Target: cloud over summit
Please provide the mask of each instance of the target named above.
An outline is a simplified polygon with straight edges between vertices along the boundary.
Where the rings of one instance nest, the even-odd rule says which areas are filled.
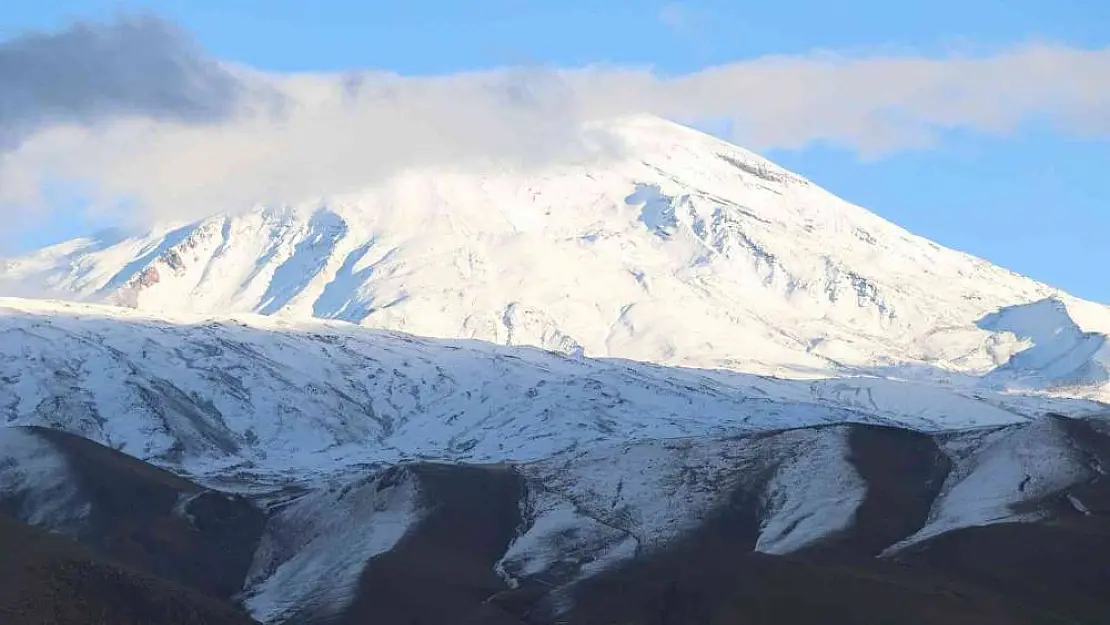
[[[514,68],[412,78],[379,72],[328,74],[275,74],[235,67],[210,58],[176,27],[153,18],[133,18],[106,24],[77,24],[62,32],[29,34],[0,44],[0,204],[9,208],[42,206],[42,181],[80,181],[102,198],[129,197],[151,218],[194,217],[263,202],[292,202],[356,190],[407,168],[504,163],[528,167],[620,147],[583,129],[583,122],[647,113],[682,121],[730,120],[738,143],[754,149],[801,148],[819,141],[869,154],[932,146],[949,128],[1006,135],[1033,121],[1082,137],[1110,137],[1110,50],[1086,50],[1050,45],[1024,45],[986,55],[949,57],[800,55],[743,60],[682,75],[665,76],[644,67]]]

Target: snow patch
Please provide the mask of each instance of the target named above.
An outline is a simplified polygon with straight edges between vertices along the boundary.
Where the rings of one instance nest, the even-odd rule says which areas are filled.
[[[1051,298],[1029,304],[1007,307],[980,320],[978,327],[994,332],[1009,332],[1029,344],[1027,348],[1015,354],[1004,364],[987,376],[989,382],[1002,385],[1020,385],[1024,387],[1050,389],[1077,387],[1099,387],[1110,381],[1110,352],[1106,335],[1083,331],[1070,315],[1067,305],[1060,299]]]
[[[373,477],[340,484],[305,495],[282,508],[271,520],[256,553],[243,599],[253,617],[265,623],[279,623],[299,613],[321,618],[340,614],[354,599],[360,577],[375,556],[388,552],[419,522],[422,514],[416,479],[405,469],[391,469]]]
[[[867,484],[849,460],[850,451],[847,428],[835,427],[785,433],[774,441],[775,445],[788,445],[791,450],[778,464],[766,488],[764,499],[764,518],[755,551],[778,555],[787,554],[811,545],[851,526],[855,519],[856,512],[866,496]]]
[[[77,480],[63,454],[45,439],[27,430],[12,428],[0,428],[0,495],[15,505],[14,514],[23,522],[51,531],[73,533],[79,528],[91,510],[90,503],[78,493]]]
[[[630,539],[627,533],[583,514],[573,503],[553,493],[544,492],[537,497],[528,515],[528,524],[524,532],[514,539],[505,553],[495,566],[495,571],[512,587],[518,587],[522,580],[533,578],[556,578],[551,582],[580,580],[589,575],[593,564],[602,561],[614,544]]]
[[[925,525],[915,534],[886,551],[893,553],[905,547],[953,530],[969,527],[1011,522],[1032,522],[1044,517],[1038,506],[1026,506],[1060,494],[1071,486],[1094,479],[1098,474],[1085,454],[1078,452],[1057,417],[1046,417],[1025,425],[982,432],[972,432],[950,436],[941,446],[952,462],[952,468],[934,503]]]

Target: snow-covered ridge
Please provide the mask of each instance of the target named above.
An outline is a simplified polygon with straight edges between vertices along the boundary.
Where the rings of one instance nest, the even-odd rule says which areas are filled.
[[[476,461],[535,460],[562,450],[600,443],[731,434],[828,423],[855,422],[898,425],[930,431],[1025,422],[1049,411],[1081,416],[1106,409],[1097,402],[1007,391],[988,377],[952,376],[939,369],[913,380],[852,376],[792,381],[723,370],[686,369],[622,360],[579,357],[527,347],[509,347],[471,340],[428,339],[334,322],[245,315],[223,320],[193,315],[157,316],[124,308],[8,299],[0,301],[0,412],[8,425],[43,425],[72,432],[167,466],[211,476],[229,469],[303,476],[360,462],[386,462],[416,458]]]

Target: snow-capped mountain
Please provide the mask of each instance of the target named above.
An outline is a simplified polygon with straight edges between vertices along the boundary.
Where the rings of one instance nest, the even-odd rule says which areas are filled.
[[[795,378],[836,376],[847,370],[906,376],[916,367],[979,376],[1008,365],[1011,375],[991,379],[1037,389],[1076,387],[1094,395],[1107,379],[1099,334],[1110,330],[1110,312],[980,260],[917,237],[744,150],[686,128],[650,117],[613,122],[608,128],[624,145],[619,156],[531,169],[491,172],[415,170],[356,194],[283,207],[263,207],[191,223],[161,226],[139,236],[105,234],[67,242],[0,265],[0,287],[19,283],[64,297],[123,305],[150,312],[241,313],[334,319],[429,337],[478,339],[506,345],[531,345],[572,355],[624,358],[670,365],[717,368]],[[1012,359],[1035,343],[1040,355]],[[1033,375],[1029,364],[1054,364]],[[994,315],[1011,306],[1016,314]]]
[[[69,242],[0,264],[0,282],[83,302],[0,298],[0,420],[0,514],[77,539],[98,554],[245,611],[266,625],[444,622],[507,625],[530,623],[762,622],[955,624],[1105,622],[1110,500],[1107,487],[1110,310],[921,239],[742,149],[658,119],[634,119],[610,126],[625,146],[620,157],[510,172],[412,171],[355,195],[284,207],[267,207],[154,229],[140,236],[104,234]],[[736,620],[728,610],[750,608],[762,620]],[[719,620],[676,611],[721,609]]]

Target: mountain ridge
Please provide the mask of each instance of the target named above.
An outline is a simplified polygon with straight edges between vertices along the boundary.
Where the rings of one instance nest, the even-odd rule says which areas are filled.
[[[187,473],[211,475],[236,469],[302,476],[339,469],[349,463],[388,462],[408,458],[476,461],[531,460],[570,448],[630,440],[706,436],[840,422],[884,424],[934,431],[1025,422],[1050,411],[1078,417],[1107,411],[1104,403],[1031,391],[1021,393],[998,387],[988,378],[955,378],[940,370],[937,378],[849,375],[812,380],[791,380],[725,370],[686,369],[624,360],[577,357],[530,347],[500,346],[479,341],[430,339],[336,322],[247,315],[225,320],[193,315],[165,316],[112,307],[0,299],[0,399],[6,425],[41,425],[72,432]]]
[[[236,490],[255,492],[245,497],[194,484],[77,437],[37,428],[1,428],[0,438],[0,509],[27,523],[77,539],[93,552],[241,607],[262,623],[312,625],[374,621],[390,623],[434,622],[449,618],[478,624],[614,622],[611,610],[631,611],[624,622],[654,623],[652,610],[703,612],[700,622],[765,623],[747,611],[762,610],[797,623],[850,623],[881,617],[907,623],[1038,623],[1098,623],[1109,608],[1099,582],[1107,573],[1104,552],[1110,545],[1110,495],[1104,467],[1110,464],[1110,425],[1105,416],[1088,420],[1049,416],[1027,423],[939,435],[865,424],[834,424],[726,437],[640,441],[564,452],[536,462],[483,464],[413,461],[358,468],[290,488],[239,475]],[[65,515],[46,518],[19,504],[70,488]],[[141,505],[121,506],[115,493],[136,487],[148,491]],[[765,574],[788,585],[750,585]],[[122,532],[135,532],[133,542],[107,539]],[[842,594],[821,590],[838,578]],[[805,579],[826,579],[819,586],[799,585]],[[230,538],[235,554],[217,547]],[[597,593],[616,593],[600,606]],[[29,454],[27,440],[43,445]]]

